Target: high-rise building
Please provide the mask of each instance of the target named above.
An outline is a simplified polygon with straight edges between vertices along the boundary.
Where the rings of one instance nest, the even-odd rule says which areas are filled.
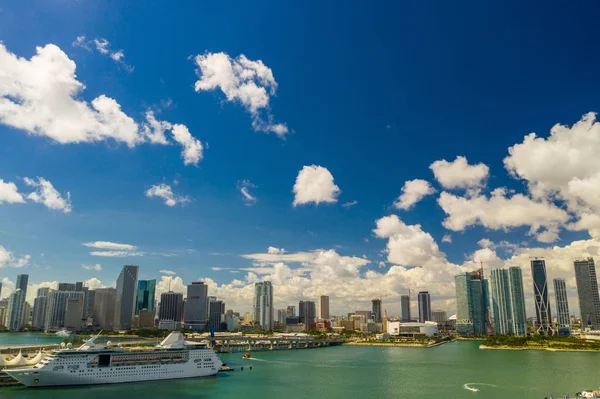
[[[435,309],[434,311],[433,309],[431,313],[432,317],[432,321],[436,322],[438,324],[444,324],[448,320],[447,315],[448,314],[444,311],[439,309]]]
[[[418,293],[419,322],[423,323],[431,320],[431,305],[430,294],[426,291],[422,291]]]
[[[184,324],[185,328],[199,331],[203,331],[206,327],[208,321],[209,315],[208,289],[207,285],[202,282],[193,282],[187,286],[187,297],[185,305],[184,318]]]
[[[401,318],[403,322],[411,322],[410,296],[408,295],[401,295]]]
[[[552,335],[552,321],[550,303],[548,295],[548,290],[546,270],[545,261],[542,259],[531,260],[531,267],[533,282],[534,299],[536,312],[536,317],[537,321],[536,330],[538,334],[548,335]]]
[[[219,332],[224,330],[223,325],[225,321],[225,303],[221,300],[219,300],[215,297],[209,297],[209,324],[213,329],[213,331]]]
[[[525,301],[523,285],[522,272],[521,268],[517,266],[513,266],[508,269],[510,295],[510,299],[512,326],[512,333],[516,336],[527,336],[527,319],[525,307]]]
[[[21,330],[23,314],[23,309],[25,302],[25,292],[20,288],[16,288],[9,297],[8,302],[8,307],[7,312],[8,318],[7,327],[9,331],[17,331]]]
[[[155,308],[155,296],[156,280],[139,280],[137,286],[136,296],[135,313],[137,315],[141,309],[154,310]]]
[[[491,284],[492,304],[495,326],[495,331],[497,335],[513,335],[513,326],[511,308],[510,293],[509,274],[507,269],[491,269]]]
[[[84,283],[82,282],[76,282],[75,285],[75,291],[84,291]]]
[[[25,326],[30,326],[31,306],[27,301],[25,301],[23,307],[23,311],[21,321],[21,329],[25,328]]]
[[[455,276],[456,298],[457,311],[456,330],[459,335],[487,335],[488,320],[489,294],[488,281],[484,279],[483,270],[480,269],[472,272],[459,273]]]
[[[177,323],[181,322],[183,318],[183,294],[170,291],[169,292],[161,294],[160,300],[159,321],[169,321]]]
[[[383,317],[382,304],[382,300],[377,298],[376,299],[372,299],[372,313],[373,321],[377,323],[383,322],[382,321]]]
[[[295,317],[296,315],[296,307],[293,305],[288,305],[286,311],[286,317]]]
[[[86,287],[84,287],[84,293],[85,297],[84,304],[84,313],[83,318],[87,324],[88,319],[93,318],[93,314],[95,303],[95,290],[91,290]]]
[[[8,321],[8,298],[0,300],[0,326],[4,326],[7,327]]]
[[[137,285],[138,271],[138,266],[130,265],[125,265],[122,270],[117,280],[116,293],[115,315],[114,324],[114,329],[119,331],[130,330],[135,306],[135,297]]]
[[[569,311],[567,294],[566,287],[566,283],[564,279],[555,278],[553,281],[554,287],[556,305],[557,309],[558,335],[563,336],[570,336],[570,331],[571,327]]]
[[[116,288],[102,288],[95,290],[95,294],[93,314],[93,325],[103,330],[114,330],[114,324],[116,300]]]
[[[45,321],[47,310],[47,299],[49,292],[49,288],[39,288],[37,291],[37,296],[34,301],[32,321],[32,328],[36,330],[43,330],[45,326]]]
[[[253,318],[254,322],[259,324],[263,330],[273,330],[274,309],[273,306],[273,289],[272,284],[269,280],[264,282],[259,282],[255,283],[255,290],[253,308]]]
[[[143,309],[139,311],[138,318],[138,328],[142,329],[145,328],[154,328],[155,310],[151,310]]]
[[[299,311],[299,323],[304,324],[305,328],[305,332],[311,330],[311,327],[315,320],[316,316],[316,309],[315,302],[311,301],[300,301],[298,309]]]
[[[329,296],[325,295],[321,295],[318,299],[318,318],[320,319],[327,320],[330,318],[329,309]]]
[[[83,323],[82,320],[84,310],[85,294],[80,297],[76,297],[68,298],[66,302],[65,312],[64,327],[70,330],[80,330]]]
[[[578,294],[581,319],[581,330],[588,328],[594,330],[600,330],[600,300],[595,265],[593,258],[589,258],[585,260],[578,260],[574,262],[575,274]]]
[[[76,287],[77,287],[76,283],[68,283],[60,282],[62,283],[58,283],[58,291],[76,291]]]
[[[65,326],[65,320],[67,304],[67,300],[71,298],[80,299],[83,304],[85,292],[79,291],[64,291],[50,290],[47,301],[47,310],[44,329],[47,331],[51,329],[57,329]],[[79,313],[79,318],[81,321],[82,313]]]
[[[279,309],[277,310],[277,314],[276,323],[278,324],[285,325],[286,323],[287,313],[285,309]]]
[[[25,297],[27,293],[28,281],[29,275],[25,274],[18,274],[17,277],[16,287],[14,288],[19,288],[25,295]]]
[[[2,282],[0,282],[0,299],[2,299]]]

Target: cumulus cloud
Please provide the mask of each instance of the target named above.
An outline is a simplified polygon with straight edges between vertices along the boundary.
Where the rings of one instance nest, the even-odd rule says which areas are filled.
[[[452,239],[451,235],[447,234],[445,234],[442,239],[442,242],[447,243],[452,243]]]
[[[257,198],[251,194],[250,190],[256,188],[256,186],[248,180],[242,180],[237,182],[237,186],[240,191],[243,200],[246,206],[251,206],[257,202]]]
[[[408,210],[423,198],[428,195],[434,194],[435,190],[428,181],[420,179],[416,179],[414,180],[406,181],[402,189],[402,193],[393,204],[398,209]]]
[[[206,52],[195,57],[195,62],[198,66],[197,73],[199,78],[195,85],[196,92],[220,89],[228,101],[240,103],[251,115],[253,120],[252,125],[254,130],[269,133],[274,133],[282,139],[289,131],[285,123],[273,123],[273,117],[270,111],[269,104],[270,98],[276,94],[277,85],[272,72],[261,60],[255,61],[250,60],[242,54],[234,59],[224,52],[216,53]]]
[[[295,195],[293,205],[294,206],[311,203],[319,204],[320,203],[333,203],[337,202],[337,198],[341,191],[337,185],[335,185],[333,176],[328,169],[321,166],[312,165],[310,166],[304,166],[297,176],[293,189]]]
[[[72,44],[73,47],[80,47],[90,51],[94,49],[100,53],[100,54],[109,56],[112,60],[116,62],[124,68],[127,72],[133,72],[134,67],[126,63],[124,59],[125,55],[124,50],[121,49],[114,51],[111,49],[110,42],[106,39],[102,38],[98,38],[89,40],[86,39],[86,36],[78,36]]]
[[[69,191],[64,198],[54,187],[51,182],[41,177],[37,177],[37,181],[30,178],[24,178],[25,183],[29,186],[37,189],[26,197],[33,202],[41,203],[48,208],[54,210],[59,210],[65,213],[71,213],[72,207]]]
[[[156,286],[156,298],[160,300],[161,294],[171,291],[173,292],[182,293],[185,297],[187,292],[187,288],[183,281],[180,277],[166,276],[161,276],[161,278],[158,282]]]
[[[190,202],[190,198],[186,196],[182,196],[174,194],[171,187],[166,184],[160,184],[158,185],[154,185],[145,192],[145,195],[150,198],[155,197],[162,198],[167,206],[171,207],[175,206],[179,204],[181,205]]]
[[[284,254],[285,252],[286,251],[282,248],[278,248],[271,246],[269,246],[267,250],[267,253],[270,254]]]
[[[480,225],[490,229],[499,230],[507,230],[511,228],[522,226],[530,226],[530,234],[535,234],[537,239],[542,242],[555,241],[558,237],[558,226],[568,221],[569,217],[568,213],[550,202],[542,200],[536,201],[522,194],[516,194],[511,197],[508,196],[505,189],[497,189],[492,192],[490,197],[478,194],[471,196],[456,196],[447,192],[441,193],[438,203],[447,216],[443,222],[443,226],[453,231],[462,231],[471,226]],[[544,227],[544,231],[538,231]]]
[[[27,265],[31,257],[30,255],[24,255],[20,257],[15,256],[12,252],[8,251],[7,249],[0,245],[0,268],[7,267],[21,268]]]
[[[160,133],[156,134],[157,139],[147,133],[156,131],[157,123],[170,128],[174,141],[183,146],[183,157],[186,165],[198,163],[202,158],[202,144],[191,136],[185,126],[156,121],[152,114],[146,114],[146,121],[142,121],[140,125],[132,118],[124,113],[117,101],[102,94],[89,103],[80,99],[85,85],[76,79],[76,65],[58,46],[51,44],[36,48],[36,54],[29,59],[19,58],[0,43],[0,123],[25,131],[32,135],[46,137],[61,144],[101,142],[110,140],[124,144],[131,148],[144,142],[159,144],[168,144],[167,140],[160,140]]]
[[[10,182],[6,182],[0,178],[0,205],[4,203],[24,203],[25,201],[21,193],[19,193],[17,187],[14,183]]]
[[[102,269],[101,265],[100,264],[90,265],[82,264],[82,266],[81,266],[84,270],[93,271],[101,271]]]
[[[466,157],[458,156],[452,163],[445,160],[439,160],[434,162],[430,165],[430,169],[432,170],[437,181],[446,189],[467,188],[480,187],[484,185],[489,173],[489,167],[482,163],[475,165],[469,165]]]

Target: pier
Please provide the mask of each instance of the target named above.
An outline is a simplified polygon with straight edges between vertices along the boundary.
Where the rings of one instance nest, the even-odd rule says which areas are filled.
[[[219,353],[226,353],[282,350],[303,349],[318,348],[341,345],[344,341],[337,339],[323,339],[306,336],[299,337],[295,336],[268,336],[264,337],[252,336],[220,336],[218,335],[213,338],[208,337],[196,338],[187,338],[188,341],[204,342],[208,341],[215,351]]]

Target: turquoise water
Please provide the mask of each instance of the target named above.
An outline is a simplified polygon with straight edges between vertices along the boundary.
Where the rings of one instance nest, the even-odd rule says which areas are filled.
[[[0,333],[0,346],[6,346],[22,344],[26,344],[30,345],[37,344],[43,345],[48,344],[57,344],[63,342],[65,338],[54,335],[45,335],[42,333],[32,333],[29,332],[25,333]],[[123,336],[118,338],[112,337],[99,337],[95,342],[103,342],[110,341],[114,342],[132,340],[138,340],[140,338]]]
[[[233,372],[221,373],[216,377],[201,379],[100,386],[80,388],[60,388],[39,390],[20,388],[0,388],[0,398],[5,399],[25,399],[29,398],[52,399],[129,397],[134,398],[277,398],[288,399],[320,397],[329,399],[344,398],[482,398],[540,399],[553,394],[559,396],[586,388],[594,388],[600,386],[600,375],[598,368],[600,353],[527,351],[486,351],[478,349],[478,342],[455,342],[432,348],[351,347],[346,346],[316,349],[252,353],[253,359],[243,360],[240,354],[221,355],[222,360],[237,369]],[[473,392],[463,388],[466,383],[481,383],[474,385],[481,391]],[[245,371],[239,371],[240,366],[244,366]]]

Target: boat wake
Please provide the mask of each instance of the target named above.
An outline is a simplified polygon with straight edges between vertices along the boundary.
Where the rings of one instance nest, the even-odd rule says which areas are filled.
[[[267,360],[251,357],[244,359],[246,360],[250,360],[264,362],[268,362]]]
[[[477,392],[481,391],[475,386],[485,386],[496,387],[496,385],[485,383],[467,383],[463,385],[464,390],[465,389],[473,392]]]

